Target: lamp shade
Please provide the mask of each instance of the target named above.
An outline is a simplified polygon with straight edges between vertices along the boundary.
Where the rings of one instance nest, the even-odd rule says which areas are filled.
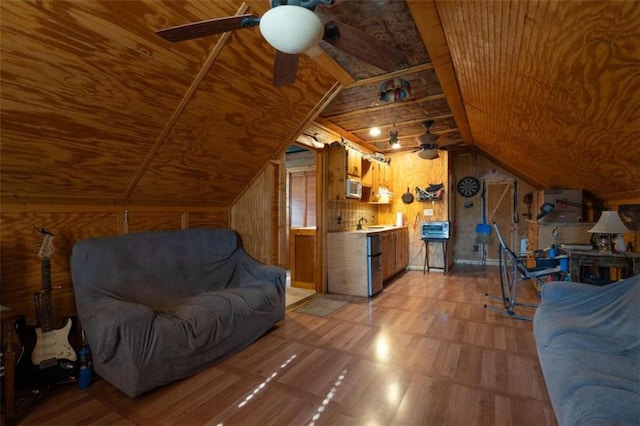
[[[281,5],[273,8],[266,12],[260,20],[260,31],[267,42],[276,49],[282,52],[290,54],[299,54],[308,50],[320,41],[324,34],[324,27],[319,17],[312,11],[301,6],[287,5]]]
[[[591,233],[610,234],[614,234],[631,232],[624,224],[616,211],[603,211],[600,218],[594,227],[587,231]]]

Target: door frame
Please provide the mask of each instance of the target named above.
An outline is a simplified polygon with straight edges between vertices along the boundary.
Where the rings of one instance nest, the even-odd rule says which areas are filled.
[[[317,265],[314,283],[316,293],[326,293],[327,285],[327,275],[325,263],[326,255],[325,251],[326,243],[326,224],[327,222],[325,204],[326,206],[326,179],[327,175],[326,164],[326,150],[314,148],[306,145],[300,145],[306,149],[315,153],[316,181],[316,247],[315,252]],[[285,162],[284,172],[285,186],[285,197],[283,197],[285,216],[285,233],[286,243],[280,246],[282,252],[286,251],[287,259],[289,255],[290,235],[290,212],[287,208],[289,187],[289,175]],[[281,259],[284,255],[281,251]]]
[[[496,221],[505,242],[514,251],[517,236],[517,232],[515,228],[513,209],[513,201],[515,194],[515,180],[489,180],[485,181],[486,194],[485,211],[485,216],[487,219],[487,223],[493,227],[493,222]],[[498,262],[499,245],[497,236],[493,235],[491,244],[484,250],[487,250],[486,257],[487,261]],[[504,212],[510,208],[510,214],[498,214]],[[492,235],[496,231],[492,228]],[[496,191],[494,196],[492,189]]]

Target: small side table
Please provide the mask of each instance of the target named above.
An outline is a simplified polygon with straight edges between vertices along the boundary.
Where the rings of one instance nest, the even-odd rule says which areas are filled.
[[[4,373],[2,378],[3,398],[2,410],[4,418],[4,423],[8,422],[15,416],[15,379],[16,357],[15,325],[18,313],[11,309],[0,311],[0,317],[2,329],[2,348]]]
[[[442,238],[422,238],[425,244],[425,258],[423,268],[423,274],[432,269],[441,269],[445,275],[448,271],[447,254],[447,247],[448,239]],[[429,247],[431,242],[439,242],[442,244],[443,254],[443,260],[444,264],[443,267],[434,267],[430,266],[429,261]]]

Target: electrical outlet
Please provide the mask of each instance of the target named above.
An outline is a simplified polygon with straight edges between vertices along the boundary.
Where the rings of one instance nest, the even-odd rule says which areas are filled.
[[[433,216],[434,212],[433,214],[433,209],[425,209],[424,212],[424,216]]]

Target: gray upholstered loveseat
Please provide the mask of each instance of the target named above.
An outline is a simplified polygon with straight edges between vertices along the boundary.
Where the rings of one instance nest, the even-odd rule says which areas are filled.
[[[151,389],[194,374],[247,346],[284,319],[285,305],[285,272],[281,268],[262,264],[249,256],[242,248],[236,233],[229,229],[193,229],[178,231],[146,232],[80,241],[74,245],[71,260],[71,269],[78,316],[92,350],[95,372],[131,397]]]

